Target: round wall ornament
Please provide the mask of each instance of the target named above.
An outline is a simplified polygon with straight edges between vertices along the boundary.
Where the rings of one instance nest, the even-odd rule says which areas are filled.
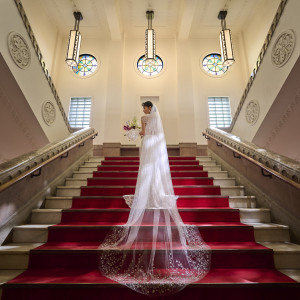
[[[296,37],[296,36],[293,30],[289,29],[281,33],[276,40],[273,46],[271,55],[271,59],[273,64],[278,67],[281,67],[287,63],[291,56],[295,47]]]
[[[50,126],[55,122],[56,114],[56,110],[54,104],[50,101],[45,101],[42,106],[42,115],[45,122],[48,126]]]
[[[260,109],[259,103],[255,100],[252,100],[247,104],[245,112],[245,116],[247,123],[251,124],[249,125],[254,125],[257,121],[259,117]]]
[[[11,32],[8,36],[8,45],[9,51],[13,60],[16,64],[16,65],[22,69],[25,69],[29,67],[31,60],[31,55],[29,47],[26,41],[19,33],[15,32]]]

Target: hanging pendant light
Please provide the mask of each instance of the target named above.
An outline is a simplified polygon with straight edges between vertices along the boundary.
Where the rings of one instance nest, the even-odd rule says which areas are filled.
[[[71,67],[77,66],[79,59],[79,55],[81,39],[81,35],[79,31],[79,23],[83,18],[82,13],[77,11],[73,13],[75,19],[75,23],[74,30],[70,31],[68,47],[66,60],[65,60],[67,64]]]
[[[148,20],[148,28],[146,29],[145,36],[145,59],[148,60],[149,63],[154,60],[155,62],[155,32],[153,28],[152,30],[152,20],[154,17],[154,12],[152,11],[147,11],[146,14],[146,16]]]
[[[220,11],[218,17],[221,21],[222,31],[221,29],[220,36],[220,42],[222,59],[223,65],[227,67],[231,66],[235,61],[234,59],[233,52],[231,33],[230,29],[226,29],[226,23],[225,19],[227,15],[227,11]]]

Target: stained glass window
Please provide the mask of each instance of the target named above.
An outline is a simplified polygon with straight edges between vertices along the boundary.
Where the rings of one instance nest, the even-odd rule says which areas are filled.
[[[79,62],[77,66],[73,67],[72,68],[73,72],[78,75],[84,77],[88,76],[94,73],[96,70],[98,66],[98,64],[97,60],[93,55],[87,54],[81,54],[79,57]]]
[[[229,97],[208,97],[208,105],[209,113],[210,127],[230,127],[231,121],[231,113],[230,106]]]
[[[137,68],[142,75],[149,76],[149,77],[154,76],[158,74],[162,71],[163,67],[163,62],[161,58],[157,55],[156,54],[155,59],[151,59],[147,60],[145,59],[145,55],[144,55],[140,57],[137,62]]]
[[[68,118],[69,122],[71,128],[85,128],[90,126],[91,106],[91,98],[89,97],[82,97],[78,98],[71,98],[69,110],[69,114]]]
[[[223,65],[221,55],[216,53],[212,53],[208,55],[203,59],[202,64],[203,67],[206,72],[212,75],[219,76],[225,73],[228,69],[228,67],[224,66]]]

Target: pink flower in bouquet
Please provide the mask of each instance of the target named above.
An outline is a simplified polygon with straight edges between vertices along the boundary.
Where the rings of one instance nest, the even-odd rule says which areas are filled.
[[[123,127],[124,130],[127,131],[131,130],[132,129],[142,129],[140,128],[142,127],[138,126],[137,119],[136,117],[133,117],[132,121],[127,121]]]

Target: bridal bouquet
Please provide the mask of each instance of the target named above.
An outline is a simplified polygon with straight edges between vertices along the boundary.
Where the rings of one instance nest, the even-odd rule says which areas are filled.
[[[136,117],[132,117],[134,118],[130,121],[127,121],[123,127],[124,130],[128,132],[124,135],[126,135],[130,141],[136,141],[139,135],[139,132],[141,128],[142,127],[138,126],[137,119]]]

